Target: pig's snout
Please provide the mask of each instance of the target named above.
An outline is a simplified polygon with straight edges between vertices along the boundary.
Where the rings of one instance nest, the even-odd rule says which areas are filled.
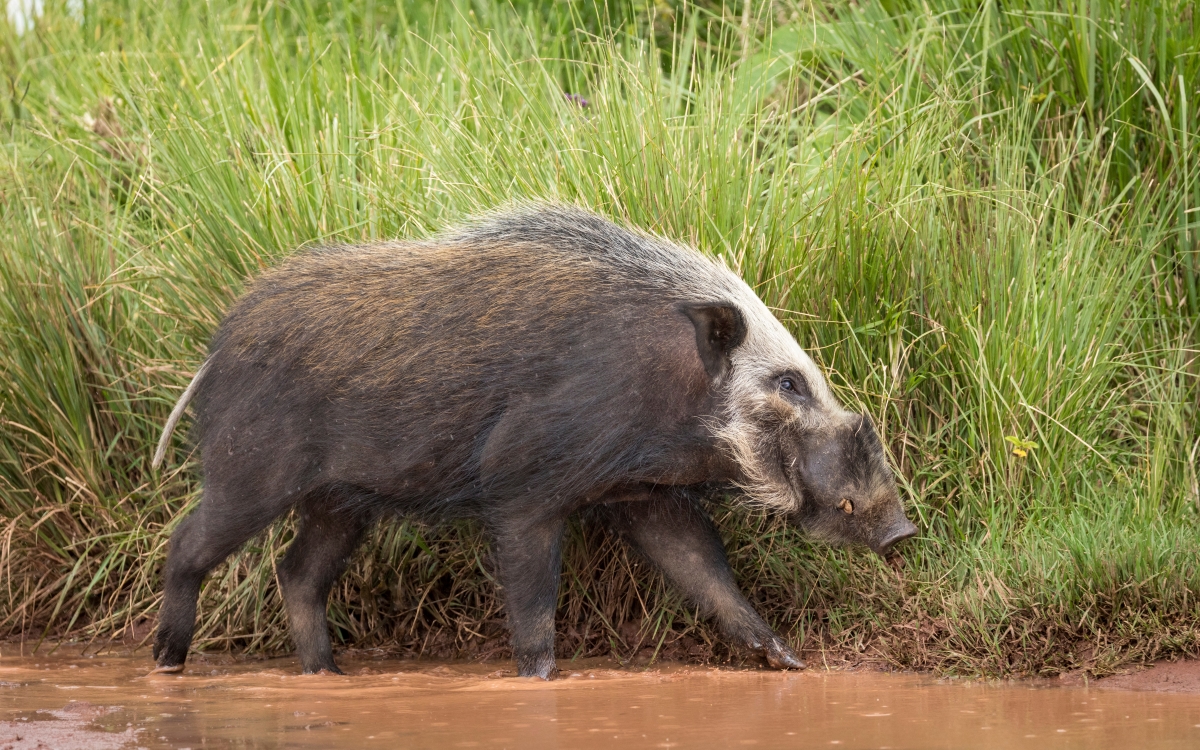
[[[873,548],[876,553],[885,558],[889,556],[895,546],[899,543],[916,535],[918,531],[917,527],[910,521],[906,517],[902,523]]]

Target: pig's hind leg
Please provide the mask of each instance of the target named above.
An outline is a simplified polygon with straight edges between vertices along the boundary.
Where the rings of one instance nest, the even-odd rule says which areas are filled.
[[[554,650],[555,632],[554,621],[562,559],[562,538],[566,525],[562,518],[532,520],[526,519],[492,526],[498,577],[503,590],[504,601],[508,614],[512,646],[519,676],[551,679],[557,672]]]
[[[205,488],[202,502],[179,526],[172,534],[165,568],[163,597],[153,650],[156,666],[155,672],[177,672],[182,670],[192,640],[197,603],[201,583],[208,572],[240,547],[247,540],[259,532],[286,509],[288,505],[265,502],[237,502],[213,484]]]
[[[299,504],[299,530],[278,569],[278,576],[285,603],[292,635],[304,673],[312,674],[324,671],[342,675],[333,658],[327,616],[327,601],[332,586],[344,571],[370,522],[369,514],[343,503],[341,493],[324,491]]]
[[[597,510],[607,525],[658,568],[675,587],[697,606],[703,615],[714,617],[726,636],[764,655],[771,666],[778,669],[803,669],[805,665],[783,639],[778,636],[753,608],[739,590],[726,557],[722,542],[708,515],[689,497],[664,491],[648,490],[598,506]]]

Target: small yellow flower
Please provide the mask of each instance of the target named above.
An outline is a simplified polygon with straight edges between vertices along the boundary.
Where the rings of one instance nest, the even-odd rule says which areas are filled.
[[[1013,445],[1011,453],[1021,458],[1027,457],[1029,451],[1037,447],[1035,441],[1026,440],[1013,436],[1006,436],[1005,440]]]

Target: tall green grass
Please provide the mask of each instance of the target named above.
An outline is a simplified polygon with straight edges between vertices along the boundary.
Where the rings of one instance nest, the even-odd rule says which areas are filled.
[[[472,214],[524,197],[578,202],[636,226],[688,241],[738,269],[825,368],[844,401],[876,415],[921,532],[899,574],[863,552],[824,549],[776,522],[724,505],[715,508],[743,586],[763,613],[804,650],[907,667],[999,674],[1111,669],[1127,661],[1200,651],[1197,366],[1200,28],[1193,4],[1024,1],[963,6],[946,2],[595,5],[462,3],[177,2],[86,2],[81,18],[54,4],[25,36],[0,28],[0,510],[0,631],[29,636],[143,636],[154,617],[166,537],[200,495],[198,467],[182,434],[164,472],[151,472],[148,458],[168,410],[203,357],[206,340],[246,280],[305,244],[428,234]],[[503,620],[479,530],[398,523],[378,529],[334,594],[330,614],[342,642],[442,655],[501,654]],[[706,624],[585,518],[572,531],[559,622],[562,655],[652,652],[718,658],[726,654]],[[292,528],[282,521],[212,576],[202,595],[198,645],[274,651],[288,648],[272,567]]]

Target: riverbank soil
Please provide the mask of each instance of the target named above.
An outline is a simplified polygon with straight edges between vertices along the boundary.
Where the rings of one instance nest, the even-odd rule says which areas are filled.
[[[1113,677],[1084,686],[1047,686],[1043,683],[942,680],[924,675],[871,672],[781,672],[668,666],[644,670],[618,670],[609,662],[567,662],[561,678],[550,683],[514,677],[509,663],[451,664],[355,657],[342,660],[346,675],[301,675],[295,659],[251,660],[195,657],[182,675],[147,675],[152,665],[148,653],[75,656],[61,650],[53,655],[0,655],[0,749],[73,748],[328,747],[484,748],[695,747],[813,747],[921,749],[978,747],[999,748],[1188,748],[1200,746],[1200,694],[1110,689],[1127,684]]]
[[[1111,689],[1175,693],[1200,695],[1200,660],[1166,661],[1157,662],[1145,670],[1102,678],[1094,683],[1097,687]]]

